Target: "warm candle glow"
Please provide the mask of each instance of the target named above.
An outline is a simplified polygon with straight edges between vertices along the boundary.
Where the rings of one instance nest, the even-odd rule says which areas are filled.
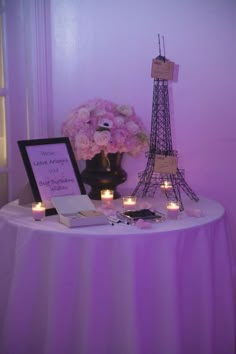
[[[113,200],[114,195],[114,191],[112,190],[106,189],[108,190],[101,190],[101,200],[104,201],[109,201]]]
[[[178,203],[174,202],[169,202],[167,205],[167,214],[168,218],[174,219],[178,219],[177,218],[179,214],[179,207]]]
[[[134,196],[125,196],[127,197],[123,197],[123,207],[127,209],[134,209],[136,205],[137,198]]]
[[[167,209],[176,210],[176,209],[179,210],[179,205],[173,202],[171,202],[167,205]]]
[[[37,202],[39,203],[33,203],[32,206],[32,215],[35,220],[38,221],[42,220],[45,216],[45,207],[43,203],[41,202]]]
[[[160,186],[161,190],[166,191],[173,189],[172,188],[172,186],[170,182],[168,181],[164,181],[164,183]]]
[[[41,210],[42,208],[42,203],[40,202],[38,203],[37,203],[33,206],[33,210]]]

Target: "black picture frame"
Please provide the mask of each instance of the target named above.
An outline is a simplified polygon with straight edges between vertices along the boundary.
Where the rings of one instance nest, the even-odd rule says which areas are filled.
[[[86,194],[86,192],[71,144],[68,137],[56,137],[54,138],[37,139],[27,140],[19,140],[17,142],[32,191],[33,196],[36,202],[43,202],[46,206],[46,215],[52,215],[57,213],[55,209],[50,202],[50,198],[54,196],[58,196],[78,194]]]

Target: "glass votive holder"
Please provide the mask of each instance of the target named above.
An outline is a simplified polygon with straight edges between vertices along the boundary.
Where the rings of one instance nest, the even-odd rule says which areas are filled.
[[[102,190],[101,191],[101,201],[104,203],[102,204],[108,205],[112,204],[114,196],[114,190],[106,189]]]
[[[167,217],[170,219],[177,219],[179,215],[180,211],[180,207],[178,202],[168,202],[166,206],[167,212]]]
[[[138,197],[132,196],[124,196],[122,199],[123,204],[123,208],[126,210],[134,210],[136,208],[137,198]]]
[[[45,205],[41,202],[36,202],[32,203],[32,215],[35,221],[41,221],[45,216],[45,209],[46,211]]]

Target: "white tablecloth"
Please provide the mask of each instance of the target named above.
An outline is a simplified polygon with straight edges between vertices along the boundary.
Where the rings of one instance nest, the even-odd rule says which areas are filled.
[[[189,217],[183,212],[178,220],[168,220],[144,231],[135,226],[122,224],[70,229],[58,223],[58,216],[51,216],[40,222],[33,221],[29,208],[18,206],[16,202],[10,203],[0,211],[0,354],[234,354],[235,329],[229,244],[226,233],[223,207],[216,202],[201,198],[197,205],[205,215],[199,218]]]

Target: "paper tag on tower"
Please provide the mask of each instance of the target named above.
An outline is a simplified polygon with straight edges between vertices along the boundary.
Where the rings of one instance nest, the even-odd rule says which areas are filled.
[[[152,60],[151,77],[153,78],[165,80],[173,80],[174,62],[168,61],[163,62],[163,61],[158,59],[154,59]]]
[[[176,156],[172,156],[156,155],[154,168],[154,172],[161,173],[177,174],[177,158]]]

